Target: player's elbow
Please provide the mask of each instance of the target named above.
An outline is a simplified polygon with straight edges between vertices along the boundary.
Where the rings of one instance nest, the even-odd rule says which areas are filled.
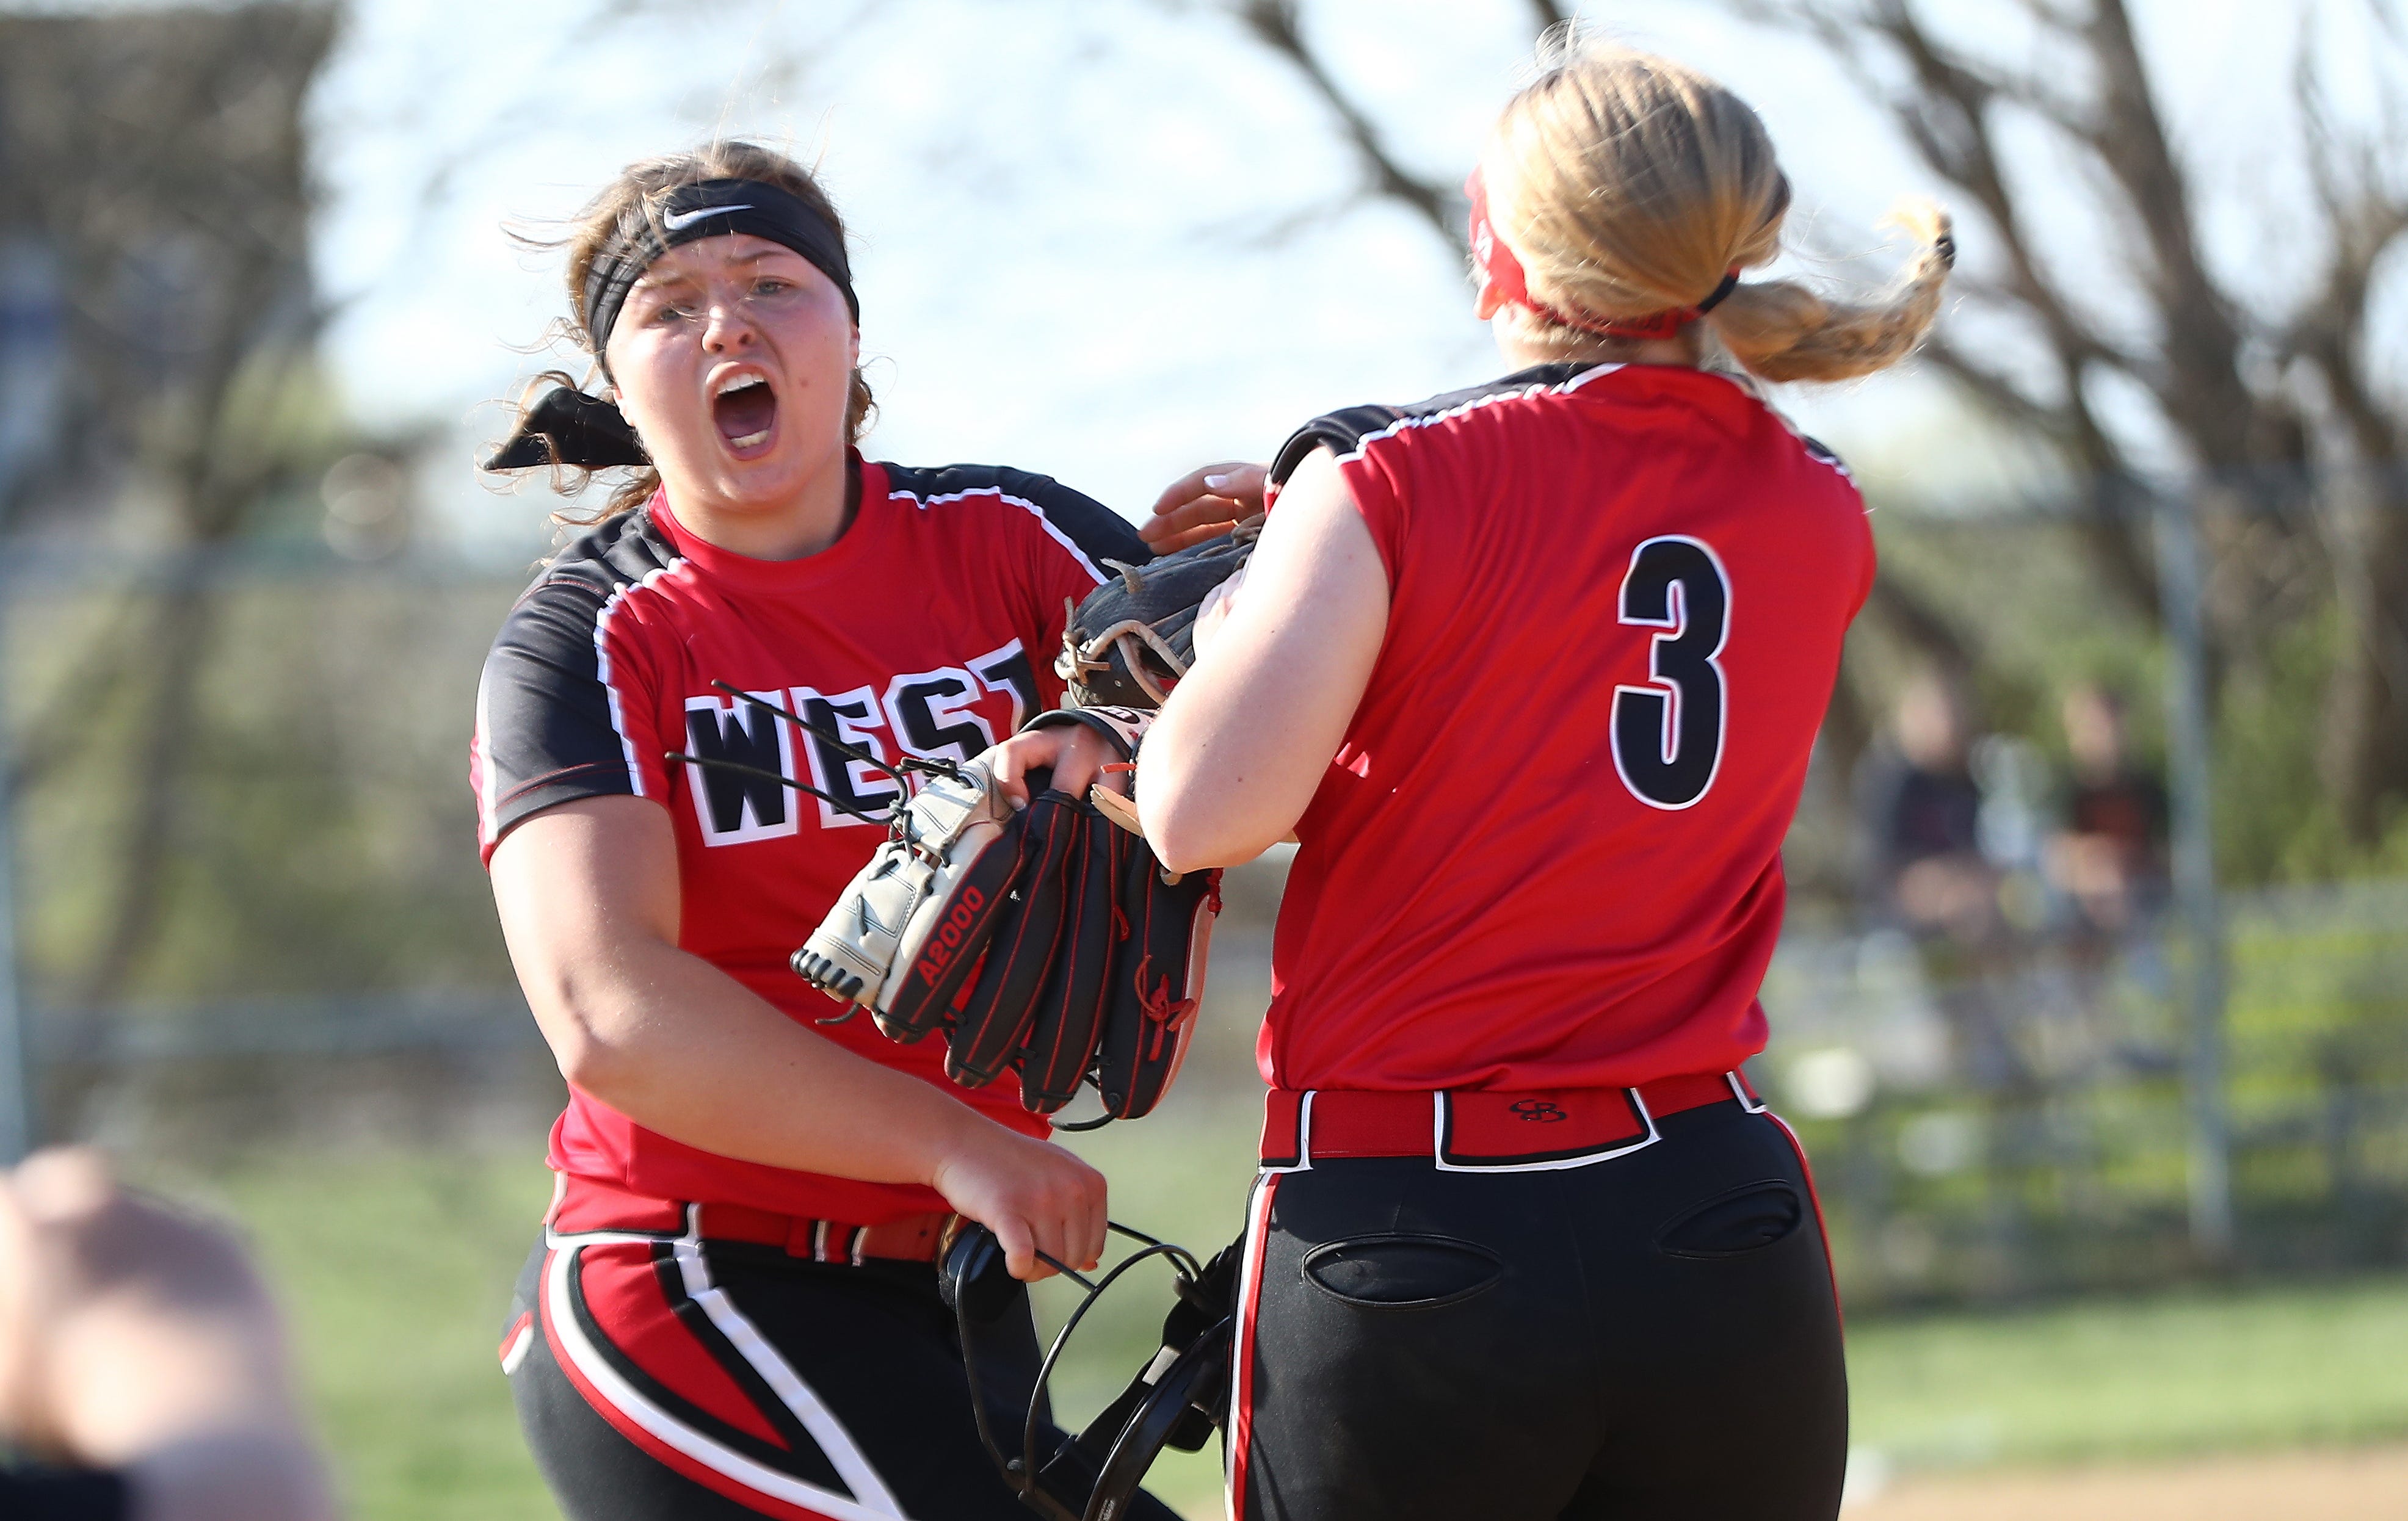
[[[608,1101],[625,1064],[616,1045],[587,1024],[571,1019],[546,1022],[545,1032],[558,1070],[565,1082],[581,1091]]]
[[[1170,788],[1148,788],[1141,790],[1137,804],[1143,833],[1154,856],[1167,870],[1182,873],[1197,869],[1196,861],[1204,839],[1190,808],[1182,806],[1178,790]]]
[[[1155,856],[1167,871],[1182,874],[1205,868],[1203,854],[1184,833],[1165,832],[1157,835],[1149,826],[1148,837]]]
[[[1226,809],[1215,811],[1191,798],[1182,799],[1173,794],[1157,803],[1140,801],[1140,814],[1150,846],[1166,870],[1182,874],[1237,864],[1252,860],[1283,836],[1285,831],[1259,825]]]
[[[564,1081],[580,1090],[609,1102],[628,1082],[638,1066],[609,1011],[609,1002],[572,974],[542,978],[522,977],[523,988]]]

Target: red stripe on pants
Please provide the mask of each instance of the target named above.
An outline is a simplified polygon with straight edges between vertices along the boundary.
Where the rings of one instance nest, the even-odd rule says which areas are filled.
[[[552,1267],[560,1251],[576,1248],[558,1248],[547,1256],[538,1303],[548,1346],[556,1365],[592,1409],[631,1443],[668,1469],[738,1503],[780,1521],[835,1521],[826,1513],[803,1507],[762,1492],[695,1459],[666,1443],[609,1400],[586,1375],[562,1341],[555,1318],[575,1314],[572,1305],[555,1304],[552,1287]],[[576,1273],[581,1264],[572,1258],[568,1272]],[[598,1327],[586,1327],[589,1337],[602,1334]]]
[[[1283,1174],[1274,1173],[1262,1176],[1250,1214],[1247,1248],[1233,1358],[1232,1407],[1229,1429],[1228,1503],[1230,1514],[1242,1520],[1245,1514],[1245,1487],[1251,1443],[1253,1380],[1255,1322],[1260,1301],[1262,1274],[1268,1242],[1268,1221],[1275,1191]]]
[[[1835,1269],[1831,1261],[1828,1230],[1810,1162],[1801,1142],[1793,1129],[1769,1107],[1761,1111],[1762,1115],[1779,1128],[1797,1158],[1808,1187],[1810,1200],[1826,1256],[1827,1272],[1830,1276],[1835,1310],[1844,1329],[1844,1310],[1840,1299]]]

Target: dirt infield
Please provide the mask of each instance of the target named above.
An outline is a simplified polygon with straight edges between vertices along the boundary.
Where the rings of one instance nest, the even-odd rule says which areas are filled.
[[[1870,1501],[1845,1511],[1847,1521],[2372,1521],[2376,1518],[2408,1516],[2408,1445],[2383,1448],[2214,1457],[2157,1465],[2119,1465],[2045,1472],[2010,1472],[1898,1481]]]

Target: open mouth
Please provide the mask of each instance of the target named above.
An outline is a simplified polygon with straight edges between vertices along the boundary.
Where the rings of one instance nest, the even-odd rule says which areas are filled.
[[[740,375],[724,381],[711,398],[715,425],[729,448],[740,452],[759,448],[768,441],[778,410],[775,392],[765,377],[757,375]]]

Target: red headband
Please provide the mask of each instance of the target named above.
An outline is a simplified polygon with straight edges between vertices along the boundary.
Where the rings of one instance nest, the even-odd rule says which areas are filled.
[[[1575,315],[1539,302],[1528,291],[1526,274],[1510,246],[1496,233],[1488,215],[1484,173],[1476,167],[1463,186],[1469,202],[1469,240],[1475,267],[1506,304],[1520,306],[1562,325],[1603,336],[1636,339],[1663,339],[1674,336],[1684,326],[1699,319],[1728,295],[1738,282],[1739,269],[1730,268],[1713,292],[1693,306],[1676,307],[1635,319],[1606,320]]]

